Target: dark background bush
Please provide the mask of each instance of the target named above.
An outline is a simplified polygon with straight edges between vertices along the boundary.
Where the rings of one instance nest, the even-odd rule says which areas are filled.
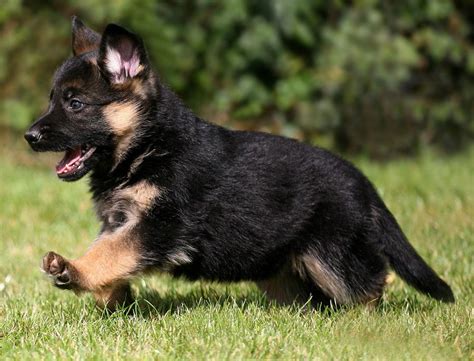
[[[474,137],[474,1],[414,0],[397,1],[375,0],[358,1],[288,0],[185,0],[181,1],[125,0],[107,2],[96,0],[70,1],[37,1],[3,0],[0,9],[0,124],[7,128],[23,129],[45,108],[53,71],[70,53],[70,18],[74,13],[100,32],[108,22],[118,22],[140,34],[145,40],[151,57],[162,77],[201,115],[217,122],[238,128],[265,130],[303,139],[351,153],[358,152],[381,157],[416,153],[423,145],[435,145],[449,151],[461,150]]]

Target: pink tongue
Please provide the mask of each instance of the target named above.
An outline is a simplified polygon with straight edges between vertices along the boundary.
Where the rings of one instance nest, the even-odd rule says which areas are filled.
[[[81,148],[80,146],[72,150],[67,150],[63,159],[57,164],[56,168],[56,172],[59,173],[63,173],[67,172],[71,170],[73,165],[77,160],[81,158]]]

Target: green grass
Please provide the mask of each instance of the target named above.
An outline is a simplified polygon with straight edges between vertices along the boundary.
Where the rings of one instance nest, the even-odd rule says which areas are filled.
[[[71,358],[104,359],[295,359],[470,359],[474,358],[472,330],[474,284],[473,280],[474,230],[474,149],[456,157],[444,158],[432,153],[425,154],[416,159],[377,164],[364,160],[355,160],[378,188],[414,245],[422,255],[453,287],[457,300],[455,305],[440,304],[414,291],[398,279],[389,285],[381,305],[374,312],[358,307],[323,312],[300,310],[296,307],[279,307],[268,302],[252,284],[217,284],[177,280],[161,275],[139,279],[133,285],[138,298],[132,313],[118,312],[110,317],[95,309],[90,295],[79,298],[72,293],[53,288],[39,270],[40,257],[50,249],[71,257],[81,255],[94,238],[98,229],[84,181],[68,184],[57,181],[51,169],[51,160],[47,155],[31,155],[20,142],[6,139],[0,153],[0,359],[54,359]]]

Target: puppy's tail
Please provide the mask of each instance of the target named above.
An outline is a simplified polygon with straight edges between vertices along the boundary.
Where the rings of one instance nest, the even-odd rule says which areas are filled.
[[[409,284],[418,290],[438,300],[445,302],[454,302],[455,300],[453,293],[449,285],[441,279],[423,259],[418,254],[407,239],[391,212],[385,206],[378,210],[378,222],[382,229],[382,241],[384,248],[384,252],[390,264],[397,274]]]

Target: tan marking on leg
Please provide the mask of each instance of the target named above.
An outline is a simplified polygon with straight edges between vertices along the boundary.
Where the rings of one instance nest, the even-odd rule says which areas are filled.
[[[255,282],[260,289],[266,296],[270,300],[275,302],[280,305],[291,305],[295,303],[300,304],[304,304],[308,301],[310,297],[310,293],[308,292],[296,282],[292,279],[286,279],[278,277],[272,279],[261,281]]]
[[[321,260],[313,253],[307,253],[301,256],[293,258],[293,267],[297,273],[298,273],[304,278],[308,277],[319,286],[328,297],[335,299],[338,304],[347,304],[352,302],[351,297],[343,281],[337,273]]]
[[[98,212],[101,217],[113,217],[114,211],[125,212],[127,218],[125,223],[112,233],[103,233],[84,256],[70,262],[77,275],[77,282],[80,288],[87,291],[95,291],[109,287],[130,277],[141,269],[139,263],[140,257],[137,242],[133,233],[133,229],[145,212],[152,206],[153,202],[159,195],[159,189],[154,185],[146,181],[141,181],[132,186],[120,189],[108,200],[98,204]]]
[[[134,274],[139,271],[140,266],[139,264],[140,256],[134,241],[128,232],[121,232],[117,234],[105,234],[100,237],[86,253],[85,255],[75,260],[70,261],[75,274],[75,280],[81,290],[90,291],[96,291],[110,286],[129,278]]]
[[[130,102],[125,102],[121,103],[112,103],[104,107],[104,117],[112,130],[117,140],[115,153],[116,163],[120,161],[126,153],[127,150],[130,146],[136,134],[137,128],[139,121],[139,112],[137,104]]]
[[[281,270],[279,274],[269,279],[256,282],[257,285],[266,296],[270,300],[274,301],[280,305],[290,305],[295,303],[304,304],[310,299],[310,292],[305,286],[301,278],[288,267],[286,267]]]
[[[128,306],[133,300],[131,292],[130,284],[127,282],[124,283],[120,282],[116,284],[102,289],[93,293],[97,305],[101,308],[106,308],[112,311],[116,309],[118,305],[119,306]]]

